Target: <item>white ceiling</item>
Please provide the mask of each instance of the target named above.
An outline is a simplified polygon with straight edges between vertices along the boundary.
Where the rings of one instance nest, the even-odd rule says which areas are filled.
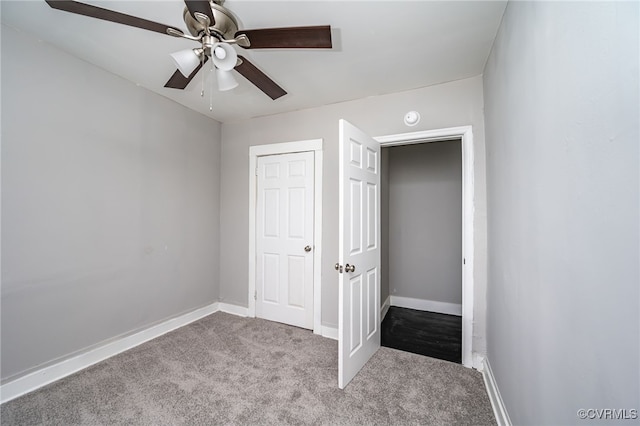
[[[241,29],[317,25],[332,25],[333,49],[277,49],[251,50],[235,48],[289,93],[274,102],[236,72],[240,87],[228,92],[213,91],[213,111],[209,111],[209,88],[204,99],[200,97],[202,71],[184,91],[162,87],[176,69],[168,53],[197,45],[191,41],[52,9],[43,0],[7,1],[1,1],[1,23],[32,35],[78,57],[192,109],[223,122],[307,108],[370,96],[407,90],[474,76],[481,74],[506,5],[506,1],[262,1],[228,0],[224,5],[236,15]],[[89,1],[84,2],[184,29],[188,33],[182,19],[184,4],[182,0],[106,1]]]

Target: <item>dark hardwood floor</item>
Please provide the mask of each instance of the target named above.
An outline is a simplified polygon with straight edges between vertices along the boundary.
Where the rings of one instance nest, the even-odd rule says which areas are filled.
[[[381,342],[383,346],[454,362],[461,363],[461,344],[462,318],[457,316],[416,310],[391,306],[383,321],[381,329]]]

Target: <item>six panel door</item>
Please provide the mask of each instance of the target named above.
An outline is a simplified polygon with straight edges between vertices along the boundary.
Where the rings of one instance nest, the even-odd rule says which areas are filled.
[[[380,144],[372,138],[345,120],[340,120],[339,125],[340,132],[339,145],[339,198],[339,314],[338,329],[339,341],[338,345],[339,355],[339,387],[343,389],[377,350],[380,346],[380,212]]]
[[[313,285],[314,177],[314,152],[303,152],[259,157],[257,165],[256,260],[256,316],[262,318],[313,330]]]

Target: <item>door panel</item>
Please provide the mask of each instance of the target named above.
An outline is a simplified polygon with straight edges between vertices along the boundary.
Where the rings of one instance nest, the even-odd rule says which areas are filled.
[[[313,329],[313,251],[305,251],[306,245],[313,249],[314,179],[314,152],[306,152],[259,157],[257,163],[256,255],[256,316],[267,319],[309,329]]]
[[[339,276],[339,387],[343,389],[377,350],[380,346],[380,249],[379,245],[380,227],[380,175],[379,170],[380,144],[346,121],[340,120],[340,130],[339,149],[340,153],[339,184],[340,191],[339,236],[339,263],[343,269]]]

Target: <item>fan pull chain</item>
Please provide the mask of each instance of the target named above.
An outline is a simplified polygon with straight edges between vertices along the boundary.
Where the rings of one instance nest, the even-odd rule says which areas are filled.
[[[213,96],[215,77],[215,69],[214,62],[215,61],[211,60],[211,70],[210,81],[211,85],[210,90],[210,95],[209,110],[213,112]]]
[[[201,89],[201,97],[204,97],[205,91],[205,72],[202,72]],[[203,68],[204,64],[204,60],[205,56],[204,51],[201,56],[201,68]]]

